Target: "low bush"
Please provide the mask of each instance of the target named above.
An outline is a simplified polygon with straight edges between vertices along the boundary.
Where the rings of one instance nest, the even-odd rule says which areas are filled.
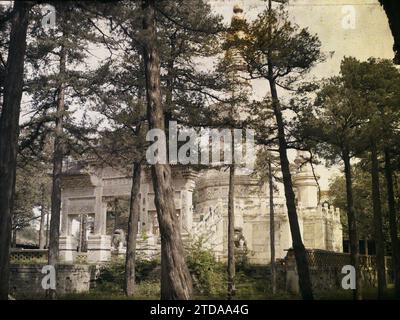
[[[192,276],[194,288],[197,294],[211,296],[218,296],[222,294],[226,291],[226,266],[216,260],[214,255],[211,250],[205,249],[202,238],[194,240],[192,240],[187,248],[187,255],[186,259],[189,270]]]
[[[121,258],[114,260],[111,262],[101,266],[99,270],[99,274],[96,280],[96,290],[101,291],[105,291],[115,293],[120,293],[124,291],[125,271],[125,260]],[[157,284],[159,281],[159,276],[158,267],[160,262],[156,260],[137,260],[136,263],[136,269],[135,267],[136,275],[136,281],[139,285],[142,283],[146,284],[151,283]]]

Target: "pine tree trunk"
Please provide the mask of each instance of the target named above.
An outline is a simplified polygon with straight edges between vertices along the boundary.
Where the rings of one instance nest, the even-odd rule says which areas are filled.
[[[298,220],[297,211],[290,170],[289,162],[287,154],[287,145],[286,141],[284,123],[276,86],[274,75],[274,66],[271,57],[271,51],[268,51],[267,57],[268,69],[268,76],[273,108],[278,130],[278,140],[279,146],[280,162],[283,179],[286,202],[293,246],[299,278],[299,285],[302,297],[305,300],[313,300],[312,286],[307,258],[306,251],[303,243]],[[270,15],[272,12],[272,1],[268,0],[268,9]],[[271,27],[268,32],[270,38],[272,35]]]
[[[170,54],[171,56],[167,64],[166,86],[165,95],[166,95],[165,100],[165,119],[166,135],[168,135],[169,131],[169,121],[171,120],[173,113],[173,97],[174,83],[173,85],[174,79],[174,60],[173,55],[175,54],[174,51],[174,47],[175,45],[174,40],[171,39],[171,50]],[[169,145],[167,145],[167,154],[169,154]]]
[[[50,226],[49,228],[50,222],[50,214],[51,213],[47,212],[46,217],[46,244],[45,246],[47,250],[49,246],[49,238]]]
[[[130,197],[130,206],[128,226],[128,234],[126,255],[125,268],[125,294],[128,296],[133,296],[135,289],[135,276],[136,254],[136,244],[137,240],[138,226],[140,211],[140,200],[139,196],[141,183],[140,179],[141,177],[141,162],[137,162],[133,164],[132,187]]]
[[[174,192],[172,188],[171,168],[169,164],[161,164],[157,163],[151,167],[153,185],[155,193],[155,201],[161,236],[161,299],[191,299],[193,290],[191,277],[185,261],[180,227],[174,204]],[[146,87],[148,110],[148,120],[150,129],[157,128],[165,132],[164,113],[161,95],[160,72],[160,60],[157,45],[155,19],[155,4],[154,0],[142,0],[144,13],[143,22],[143,33],[145,37],[143,45],[143,58],[145,66],[146,82]]]
[[[235,174],[235,167],[233,163],[229,170],[229,181],[228,204],[228,299],[231,300],[235,294],[235,256],[234,252],[235,248],[234,239],[234,229],[235,219],[234,204],[235,184],[234,180]],[[233,138],[232,136],[232,142]],[[233,147],[232,151],[233,153]],[[233,141],[232,145],[233,146]]]
[[[81,214],[80,217],[80,222],[79,239],[79,243],[78,248],[79,252],[87,252],[87,243],[86,239],[87,233],[86,234],[87,224],[87,215],[85,214]]]
[[[87,214],[83,214],[82,216],[82,220],[81,229],[82,230],[81,235],[81,242],[80,251],[83,252],[87,252],[87,222],[88,218]]]
[[[269,189],[269,195],[270,217],[270,248],[271,270],[271,281],[272,293],[275,294],[276,292],[276,279],[275,256],[275,234],[274,211],[274,195],[273,184],[272,169],[271,159],[268,159],[268,167]]]
[[[45,241],[46,241],[45,236],[45,219],[46,215],[43,206],[42,206],[40,219],[39,234],[39,247],[40,249],[44,249],[46,244]]]
[[[11,246],[12,248],[16,248],[17,240],[17,228],[15,228],[12,233],[12,237]]]
[[[353,292],[353,300],[362,300],[362,293],[361,274],[359,258],[359,244],[356,221],[356,216],[354,208],[353,192],[352,185],[352,179],[351,166],[349,152],[346,150],[344,150],[342,156],[344,163],[346,187],[347,207],[348,232],[349,236],[350,246],[350,259],[351,265],[355,267],[356,273],[356,288]]]
[[[45,241],[46,241],[45,236],[45,219],[46,215],[45,211],[44,188],[42,185],[41,205],[41,212],[39,230],[39,248],[43,250],[46,244]]]
[[[392,251],[392,261],[394,278],[395,290],[395,294],[397,298],[400,298],[400,248],[398,236],[397,231],[397,214],[396,210],[393,183],[393,174],[391,160],[390,156],[391,156],[389,149],[385,148],[385,172],[387,187],[387,196],[389,212],[389,221],[391,241]]]
[[[80,222],[79,233],[78,250],[78,252],[82,252],[82,246],[83,230],[82,226],[83,222],[83,215],[82,213],[79,217],[80,219],[79,224]]]
[[[24,63],[26,48],[26,38],[31,4],[26,1],[14,1],[14,14],[12,18],[7,64],[8,68],[4,86],[3,102],[0,121],[0,300],[7,300],[9,287],[9,253],[11,237],[11,213],[14,194],[16,169],[17,149],[19,130],[19,122],[20,108],[23,86],[23,81]]]
[[[49,245],[48,264],[54,266],[57,272],[57,264],[59,260],[59,247],[60,225],[61,203],[61,182],[64,152],[63,141],[63,118],[65,110],[65,86],[61,79],[58,90],[55,132],[53,162],[52,188],[51,201],[51,217],[50,224]],[[62,44],[60,54],[59,75],[62,77],[66,72],[66,49]],[[55,298],[55,291],[50,289],[49,294],[51,298]]]
[[[11,243],[11,248],[16,248],[17,236],[17,216],[16,212],[13,212],[12,217],[12,226]]]
[[[384,241],[382,219],[379,179],[379,166],[376,142],[372,137],[371,139],[371,174],[372,190],[373,210],[374,232],[374,238],[376,246],[376,260],[377,264],[378,284],[378,299],[384,299],[384,292],[386,288],[386,275],[385,268],[384,245]]]
[[[287,154],[287,146],[285,134],[284,123],[279,101],[275,82],[273,76],[273,67],[269,58],[269,81],[273,105],[273,109],[278,129],[278,136],[280,160],[284,186],[286,202],[288,213],[289,222],[296,261],[297,269],[299,277],[299,285],[302,297],[305,300],[313,300],[312,286],[306,252],[302,239],[298,219],[297,210],[295,202],[295,195],[293,189],[292,181],[288,157]]]

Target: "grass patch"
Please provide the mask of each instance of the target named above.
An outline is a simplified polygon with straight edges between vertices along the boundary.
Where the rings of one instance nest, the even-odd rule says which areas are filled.
[[[353,299],[351,290],[334,290],[336,291],[322,292],[316,292],[314,297],[318,300],[351,300]],[[362,292],[363,300],[377,300],[378,296],[378,288],[363,288]],[[384,299],[389,300],[395,300],[395,291],[393,285],[389,285],[387,289],[385,290]]]
[[[160,297],[160,286],[159,281],[143,281],[136,285],[136,291],[135,296],[131,297],[127,297],[122,290],[115,290],[115,287],[110,291],[105,287],[96,288],[86,293],[77,293],[64,295],[59,299],[66,300],[158,300]]]

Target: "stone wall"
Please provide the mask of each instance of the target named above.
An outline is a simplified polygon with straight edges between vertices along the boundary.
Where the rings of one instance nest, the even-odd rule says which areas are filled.
[[[42,280],[45,275],[41,273],[43,264],[12,264],[10,267],[10,294],[14,297],[21,298],[26,297],[31,299],[32,297],[40,299],[45,297],[45,290],[43,289],[41,284]],[[57,269],[56,278],[56,285],[58,294],[62,295],[72,293],[86,292],[89,291],[91,283],[91,279],[94,278],[95,267],[87,265],[78,265],[59,265]]]

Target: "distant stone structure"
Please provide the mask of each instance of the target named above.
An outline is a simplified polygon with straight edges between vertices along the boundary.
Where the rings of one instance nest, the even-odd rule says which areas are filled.
[[[70,166],[63,176],[62,203],[62,225],[60,241],[61,260],[73,262],[78,254],[77,249],[79,240],[76,236],[81,214],[88,214],[88,220],[94,221],[94,228],[87,233],[87,258],[89,262],[109,261],[112,251],[122,251],[124,239],[120,239],[125,230],[115,230],[116,233],[107,234],[107,212],[111,210],[115,199],[129,199],[132,181],[127,170],[100,166],[95,162],[90,162],[85,166]],[[173,185],[175,192],[175,204],[184,242],[191,238],[201,237],[205,245],[214,251],[217,258],[226,259],[227,244],[228,174],[217,170],[208,170],[198,173],[186,167],[173,166]],[[309,164],[299,165],[303,161],[300,154],[296,161],[298,168],[293,174],[293,183],[295,188],[300,226],[305,246],[310,249],[321,249],[342,252],[342,229],[339,210],[325,203],[321,205],[318,200],[318,184]],[[237,174],[235,178],[235,216],[238,245],[246,246],[249,262],[257,264],[269,264],[269,200],[266,185],[260,185],[259,180],[253,176]],[[146,169],[142,172],[140,195],[141,200],[138,239],[138,250],[147,255],[158,253],[160,243],[160,239],[150,170]],[[292,243],[284,198],[276,193],[275,210],[276,258],[284,258]]]

